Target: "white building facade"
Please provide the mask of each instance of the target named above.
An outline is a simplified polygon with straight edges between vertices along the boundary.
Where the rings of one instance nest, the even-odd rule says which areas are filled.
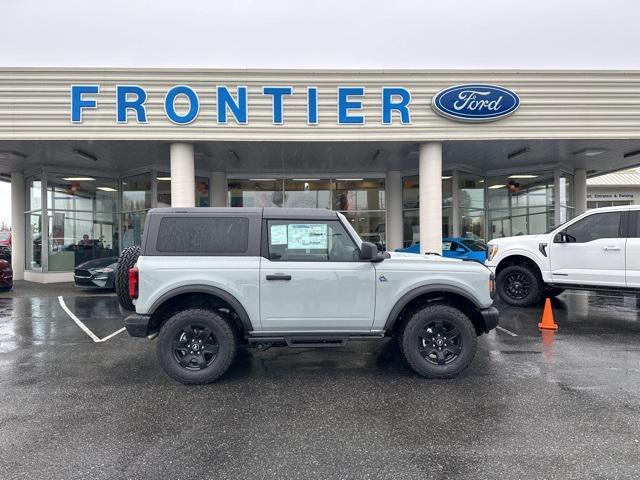
[[[625,171],[589,178],[587,181],[587,209],[613,206],[636,205],[640,204],[640,173],[633,171]]]
[[[124,69],[0,69],[0,173],[11,179],[14,277],[43,282],[71,280],[74,267],[88,259],[117,255],[122,248],[139,242],[148,209],[161,206],[268,206],[329,208],[343,212],[363,237],[393,250],[419,241],[423,252],[440,251],[442,236],[471,236],[485,238],[541,232],[587,209],[587,178],[640,163],[640,71],[456,71]],[[462,112],[446,113],[446,92],[453,92]],[[485,118],[472,117],[483,110],[493,116]]]

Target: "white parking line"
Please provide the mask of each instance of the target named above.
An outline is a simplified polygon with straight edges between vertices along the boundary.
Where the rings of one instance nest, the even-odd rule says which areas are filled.
[[[519,336],[517,334],[507,329],[500,326],[496,326],[496,330],[497,329],[506,333],[511,336],[515,337]]]
[[[77,325],[95,342],[99,343],[104,342],[124,331],[125,329],[124,327],[120,329],[101,339],[92,332],[84,323],[80,321],[74,313],[69,309],[64,301],[62,296],[58,296],[59,302],[62,308]]]

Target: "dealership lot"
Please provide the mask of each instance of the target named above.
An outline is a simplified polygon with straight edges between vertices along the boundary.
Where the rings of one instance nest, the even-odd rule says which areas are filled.
[[[0,478],[567,478],[634,478],[637,474],[640,451],[640,321],[635,297],[581,292],[564,293],[553,304],[560,331],[543,335],[536,328],[543,307],[520,309],[502,307],[501,329],[480,338],[476,361],[458,378],[445,381],[425,380],[415,375],[400,360],[394,341],[350,343],[345,349],[302,350],[274,349],[263,352],[245,349],[222,381],[202,387],[186,387],[171,380],[159,369],[152,341],[131,338],[124,332],[97,343],[71,317],[75,316],[97,339],[105,339],[123,327],[114,294],[76,291],[70,286],[30,286],[19,281],[14,292],[0,294]]]

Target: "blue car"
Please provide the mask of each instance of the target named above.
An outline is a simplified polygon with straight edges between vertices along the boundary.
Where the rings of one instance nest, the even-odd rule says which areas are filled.
[[[481,240],[465,237],[449,237],[443,238],[442,247],[442,254],[444,257],[473,260],[483,263],[486,259],[486,255],[487,247],[485,242]],[[397,252],[414,253],[420,253],[419,242],[405,248],[396,250]]]

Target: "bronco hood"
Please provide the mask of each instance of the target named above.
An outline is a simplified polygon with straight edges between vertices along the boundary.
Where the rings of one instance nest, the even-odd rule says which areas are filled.
[[[475,268],[475,265],[484,268],[483,264],[477,261],[452,258],[447,258],[439,255],[433,254],[422,255],[420,254],[400,252],[387,252],[388,258],[383,263],[389,266],[394,265],[409,265],[413,267],[423,265],[434,265],[456,267],[464,265],[464,269],[467,265],[471,268]]]

